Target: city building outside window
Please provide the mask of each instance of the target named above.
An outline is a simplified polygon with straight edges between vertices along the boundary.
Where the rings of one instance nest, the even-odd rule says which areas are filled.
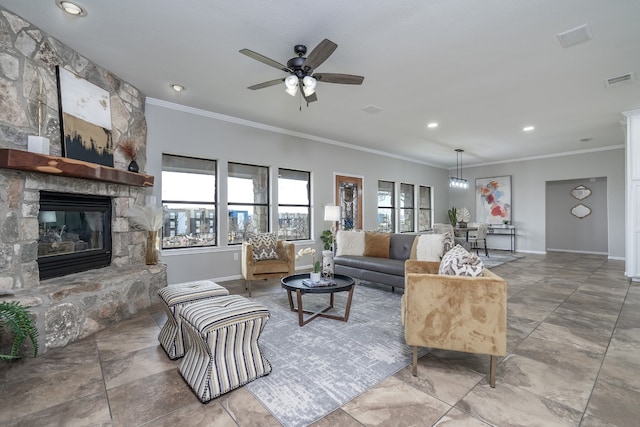
[[[164,214],[164,224],[162,234],[162,249],[193,247],[216,246],[217,242],[217,227],[216,170],[217,162],[213,160],[162,154],[162,202]]]
[[[425,186],[419,186],[419,210],[418,231],[422,232],[430,230],[432,227],[432,218],[431,195],[431,187]]]
[[[297,240],[310,239],[310,214],[311,210],[310,197],[310,172],[286,169],[278,169],[278,239],[291,240]]]
[[[240,244],[252,234],[263,233],[269,231],[269,167],[229,162],[228,167],[227,192],[228,204],[228,244]]]
[[[414,214],[415,210],[414,197],[414,185],[410,184],[400,183],[400,190],[399,213],[399,228],[401,233],[406,232],[414,232],[415,230]]]

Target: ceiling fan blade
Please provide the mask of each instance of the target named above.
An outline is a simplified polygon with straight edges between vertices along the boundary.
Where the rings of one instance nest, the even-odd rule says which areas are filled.
[[[334,52],[338,45],[328,39],[324,39],[310,52],[305,61],[302,67],[308,72],[312,71],[320,65]]]
[[[255,52],[248,49],[241,49],[239,52],[249,57],[265,64],[281,70],[287,72],[291,73],[293,71],[287,67],[287,66],[269,58],[265,56]]]
[[[317,95],[315,92],[312,94],[308,96],[305,96],[303,91],[303,93],[302,94],[307,103],[308,104],[312,102],[318,101],[317,100]]]
[[[254,85],[248,87],[248,89],[253,90],[261,89],[264,88],[282,83],[285,80],[282,78],[278,79],[276,79],[258,84]]]
[[[362,76],[348,74],[330,73],[317,73],[311,76],[320,82],[329,83],[349,84],[358,85],[362,84],[364,77]]]

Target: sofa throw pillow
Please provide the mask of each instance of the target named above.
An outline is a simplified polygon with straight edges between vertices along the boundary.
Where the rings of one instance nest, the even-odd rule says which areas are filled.
[[[365,232],[365,245],[363,255],[367,256],[383,258],[389,258],[390,242],[390,233],[370,232]]]
[[[446,232],[444,233],[443,234],[443,255],[447,253],[449,251],[455,246],[455,241],[453,236],[451,232]]]
[[[444,242],[444,235],[440,234],[424,234],[418,236],[418,241],[416,251],[416,259],[422,261],[440,261],[443,254]]]
[[[247,241],[252,245],[253,259],[255,261],[274,259],[278,259],[277,248],[277,237],[275,233],[261,233],[252,235]]]
[[[363,256],[365,245],[365,233],[363,232],[339,230],[336,235],[336,256],[349,255]]]
[[[476,277],[483,275],[483,263],[477,255],[469,252],[460,245],[457,245],[445,254],[444,255],[440,264],[439,270],[439,274],[445,275],[466,276]]]

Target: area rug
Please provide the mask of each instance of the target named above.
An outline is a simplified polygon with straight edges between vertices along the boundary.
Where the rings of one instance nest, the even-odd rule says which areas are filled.
[[[388,287],[376,288],[370,285],[356,285],[348,322],[317,318],[302,327],[298,326],[297,314],[290,311],[285,291],[256,299],[269,308],[272,315],[258,341],[273,369],[269,375],[258,379],[245,386],[286,427],[306,426],[328,414],[389,376],[409,365],[412,359],[412,349],[404,343],[404,334],[400,316],[400,293],[392,293]],[[329,295],[305,294],[303,298],[303,308],[316,310],[327,306]],[[336,293],[333,314],[343,315],[347,292]],[[421,355],[426,353],[426,349],[422,349]]]

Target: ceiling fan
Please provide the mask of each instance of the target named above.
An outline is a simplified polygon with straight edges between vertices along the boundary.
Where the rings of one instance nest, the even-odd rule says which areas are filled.
[[[337,44],[325,38],[305,57],[308,48],[303,45],[295,45],[294,50],[297,56],[291,59],[284,65],[263,55],[247,49],[241,49],[239,52],[251,58],[290,74],[289,76],[264,82],[248,87],[251,91],[279,84],[285,82],[286,92],[292,96],[296,95],[299,87],[301,87],[301,94],[308,103],[317,101],[315,90],[317,82],[347,84],[360,85],[365,80],[363,76],[347,74],[327,73],[314,73],[315,69],[323,63],[337,48]]]

